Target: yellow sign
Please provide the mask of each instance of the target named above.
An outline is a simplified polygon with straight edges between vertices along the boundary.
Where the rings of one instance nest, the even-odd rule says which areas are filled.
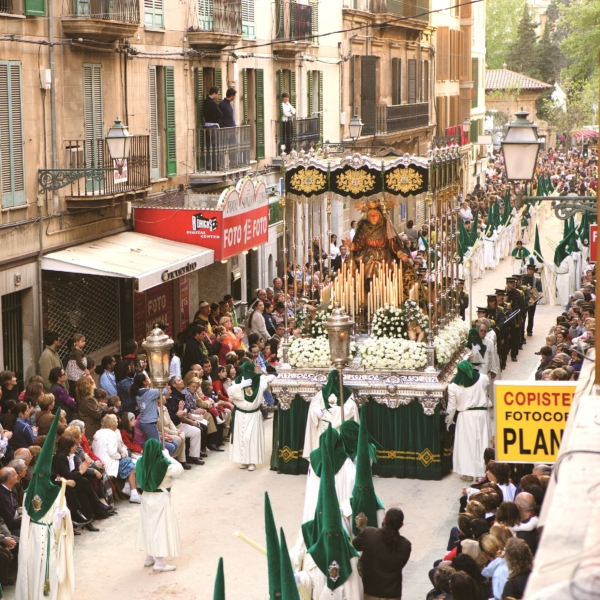
[[[495,384],[496,460],[502,462],[525,463],[533,463],[537,462],[552,463],[556,461],[561,441],[563,436],[576,387],[576,382],[534,382],[500,381]]]

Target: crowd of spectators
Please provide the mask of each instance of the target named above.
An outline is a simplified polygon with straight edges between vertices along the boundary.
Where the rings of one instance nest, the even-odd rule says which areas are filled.
[[[134,340],[125,341],[121,355],[104,356],[98,365],[85,351],[85,334],[73,334],[67,356],[60,352],[61,340],[56,332],[46,332],[45,349],[39,360],[39,375],[31,376],[24,390],[20,390],[16,374],[10,370],[0,371],[0,584],[12,585],[16,579],[23,497],[50,427],[57,413],[59,420],[56,445],[52,463],[53,477],[67,480],[66,498],[76,535],[85,531],[98,532],[97,522],[117,515],[116,501],[142,502],[136,479],[136,462],[142,454],[145,441],[151,437],[163,442],[170,455],[190,471],[193,465],[202,466],[211,454],[222,452],[229,441],[233,407],[227,391],[245,362],[252,362],[257,372],[276,372],[278,346],[283,333],[276,317],[263,316],[264,304],[268,303],[264,290],[257,290],[257,297],[243,324],[238,322],[231,295],[219,303],[201,302],[192,323],[179,335],[173,348],[170,369],[171,378],[162,395],[152,385],[147,358]],[[262,417],[271,418],[273,399],[268,393]],[[166,325],[157,322],[156,327],[166,329]]]
[[[446,555],[435,562],[429,574],[433,587],[426,600],[518,600],[522,598],[538,546],[539,536],[539,515],[551,473],[551,466],[543,464],[517,465],[495,462],[493,449],[485,449],[486,476],[462,489],[457,524],[450,532]]]

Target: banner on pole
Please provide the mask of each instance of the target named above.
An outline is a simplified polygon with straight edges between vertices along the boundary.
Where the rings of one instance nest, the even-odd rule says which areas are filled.
[[[524,463],[554,463],[557,458],[576,387],[576,382],[543,381],[545,382],[500,381],[495,384],[496,460],[501,462]]]

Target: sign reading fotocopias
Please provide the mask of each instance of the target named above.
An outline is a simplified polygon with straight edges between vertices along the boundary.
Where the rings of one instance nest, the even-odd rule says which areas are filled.
[[[533,463],[537,462],[550,463],[555,462],[559,451],[560,445],[566,426],[576,386],[576,382],[530,382],[503,381],[495,383],[496,460],[504,462],[523,463]]]

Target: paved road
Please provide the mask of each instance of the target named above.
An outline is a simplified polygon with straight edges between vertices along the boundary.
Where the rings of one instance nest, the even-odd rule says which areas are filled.
[[[204,467],[194,467],[173,486],[173,497],[179,520],[184,555],[172,561],[178,571],[168,574],[155,574],[143,567],[144,553],[134,550],[139,506],[126,504],[119,505],[119,515],[99,524],[100,533],[85,532],[76,539],[75,555],[76,583],[75,599],[102,600],[129,596],[146,600],[161,599],[210,600],[218,558],[224,556],[227,597],[233,600],[264,600],[268,595],[266,559],[253,549],[233,537],[233,532],[239,530],[264,545],[263,498],[264,491],[269,490],[277,525],[284,528],[289,543],[295,539],[299,529],[304,497],[305,477],[278,475],[264,465],[252,473],[240,470],[228,460],[228,453],[211,454]],[[433,562],[444,554],[450,529],[456,520],[458,498],[463,483],[458,476],[451,474],[439,482],[395,479],[376,479],[376,490],[386,507],[397,505],[405,511],[406,523],[403,533],[412,543],[412,556],[405,570],[403,599],[422,600],[430,588],[427,574]],[[559,307],[539,306],[534,334],[520,354],[518,363],[509,363],[503,379],[526,380],[539,359],[532,353],[543,345],[545,335],[560,311]],[[504,277],[513,273],[511,261],[505,258],[496,270],[489,272],[473,286],[475,306],[485,300],[485,295],[501,285]],[[544,225],[542,251],[548,261],[553,255],[544,236],[557,240],[561,237],[562,223],[551,219]],[[266,425],[267,449],[270,445],[272,427],[270,422]],[[6,598],[13,599],[14,587],[5,590]]]

